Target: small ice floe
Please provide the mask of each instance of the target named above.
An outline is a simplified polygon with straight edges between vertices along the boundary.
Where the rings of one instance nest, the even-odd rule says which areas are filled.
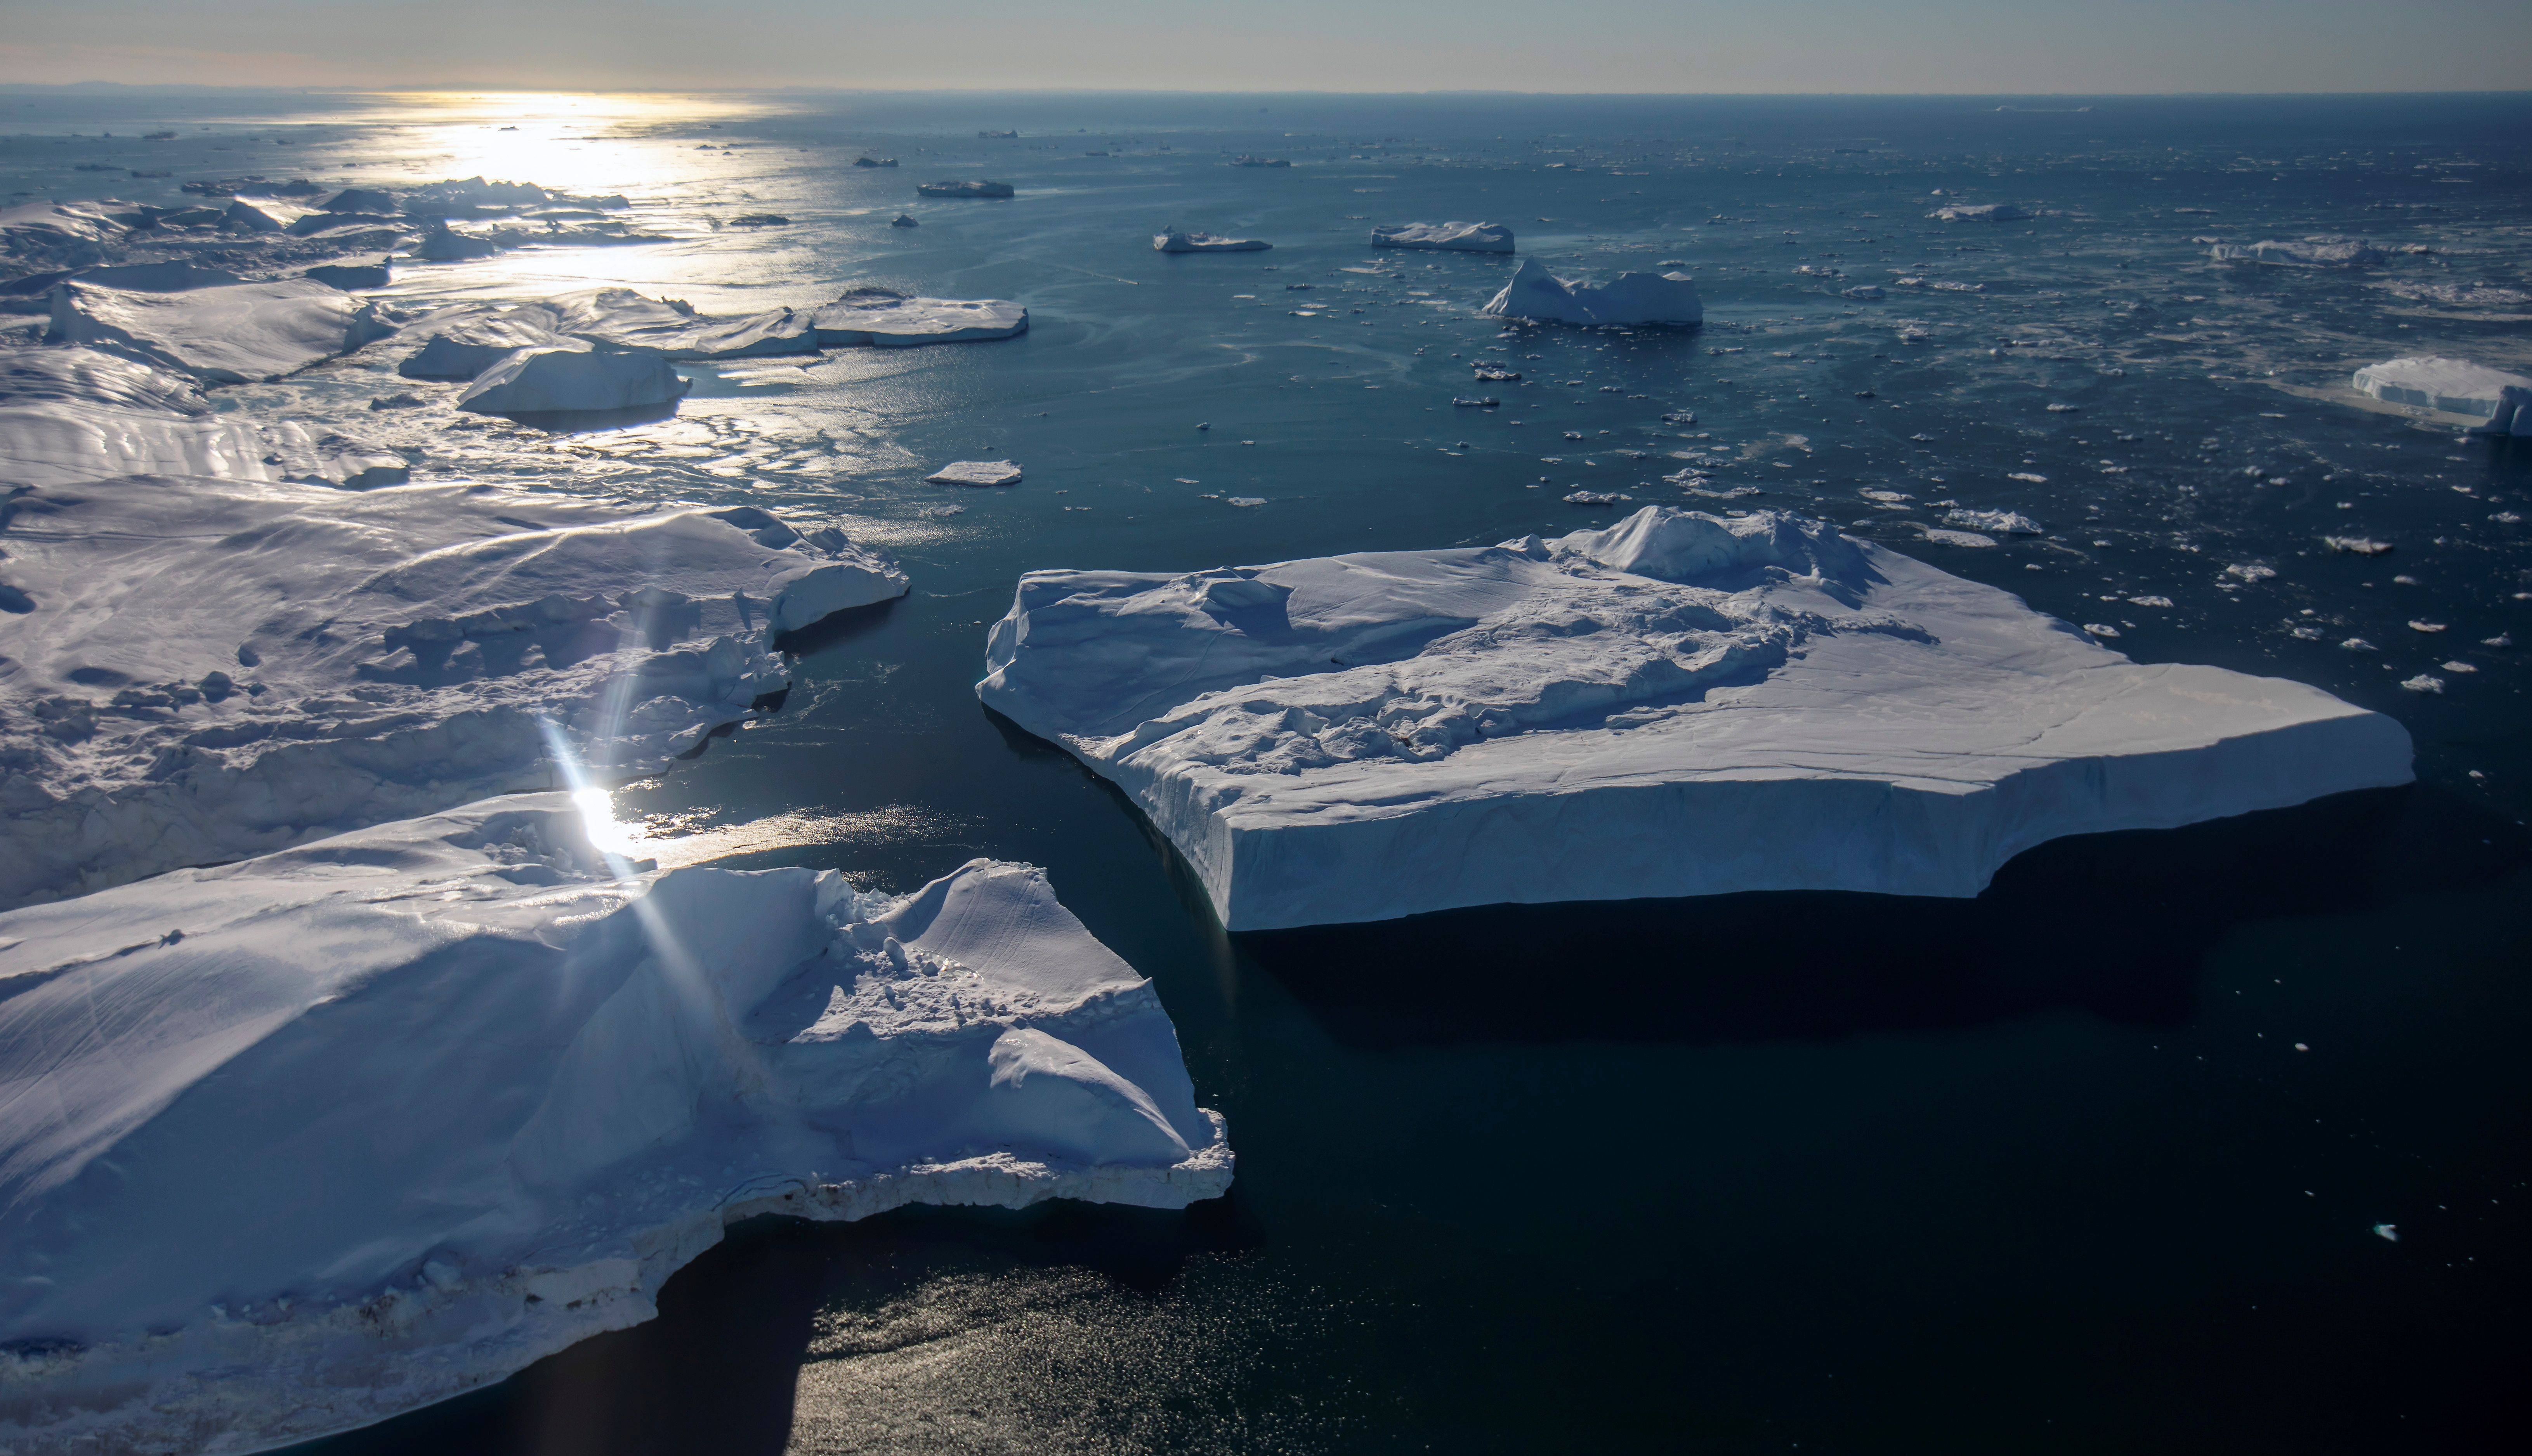
[[[2510,634],[2501,634],[2496,636],[2482,639],[2482,645],[2501,649],[2513,647],[2513,641]]]
[[[2441,665],[2443,670],[2449,672],[2462,673],[2472,673],[2478,670],[2475,665],[2459,661],[2449,661]]]
[[[1930,219],[1952,221],[1999,222],[2030,219],[2033,214],[2016,205],[2008,204],[1952,204],[1941,207],[1926,215]]]
[[[2340,536],[2327,536],[2322,539],[2325,546],[2333,553],[2372,556],[2390,553],[2393,549],[2393,544],[2364,537]]]
[[[1930,543],[1961,548],[1993,548],[1998,544],[1993,538],[1974,532],[1936,528],[1929,528],[1924,531],[1924,539]]]
[[[1500,400],[1492,395],[1474,398],[1454,397],[1452,402],[1455,407],[1469,408],[1499,408]]]
[[[2225,567],[2222,574],[2244,584],[2251,584],[2275,577],[2277,573],[2274,568],[2255,563],[2236,563]]]
[[[2174,605],[2170,598],[2158,595],[2146,595],[2144,596],[2133,596],[2126,599],[2131,605],[2151,608],[2169,609]]]
[[[2210,256],[2218,261],[2243,261],[2269,264],[2310,267],[2346,267],[2382,263],[2387,260],[2383,251],[2363,241],[2351,238],[2317,236],[2298,241],[2273,240],[2246,245],[2219,243],[2213,246]]]
[[[2086,623],[2083,628],[2085,632],[2093,636],[2106,639],[2117,638],[2122,634],[2116,627],[2101,623]]]
[[[2398,1242],[2399,1238],[2395,1225],[2390,1223],[2378,1223],[2372,1227],[2372,1232],[2377,1236],[2388,1242]]]
[[[2077,405],[2064,403],[2051,403],[2045,406],[2045,412],[2055,414],[2072,413],[2080,411],[2081,407]]]
[[[2430,674],[2423,673],[2404,680],[2399,684],[2403,689],[2415,693],[2430,693],[2441,694],[2444,690],[2445,684],[2443,679]]]
[[[1861,301],[1876,301],[1886,297],[1885,290],[1875,285],[1865,284],[1850,287],[1841,291],[1841,296]]]
[[[898,160],[893,157],[874,157],[866,153],[856,157],[852,165],[858,168],[894,168],[898,166]]]
[[[2007,479],[2030,484],[2043,484],[2047,482],[2047,477],[2041,474],[2026,472],[2009,473]]]
[[[1947,513],[1946,520],[1953,525],[1993,533],[2017,535],[2040,535],[2043,528],[2033,518],[2013,511],[1955,508]]]
[[[1858,492],[1863,497],[1882,503],[1891,504],[1909,501],[1914,498],[1912,495],[1887,490],[1869,489]]]
[[[1372,247],[1444,251],[1466,251],[1506,254],[1515,252],[1514,234],[1508,226],[1488,222],[1465,223],[1455,221],[1435,224],[1411,224],[1374,227],[1369,238]]]
[[[2411,619],[2407,624],[2411,630],[2423,633],[2440,633],[2447,629],[2446,624],[2421,619]]]
[[[2351,637],[2343,640],[2339,645],[2345,650],[2360,652],[2374,652],[2379,650],[2376,646],[2366,639],[2359,637]]]
[[[1604,493],[1579,489],[1561,497],[1568,503],[1594,506],[1615,504],[1628,497],[1616,493]]]
[[[1022,478],[1021,468],[1010,460],[994,461],[957,461],[950,463],[926,478],[927,484],[989,487],[1017,485]]]
[[[1257,507],[1268,503],[1267,497],[1247,496],[1227,496],[1224,503],[1237,507]]]
[[[971,179],[955,181],[939,181],[917,185],[917,191],[920,196],[936,198],[964,199],[1009,199],[1015,196],[1014,188],[1008,183]]]

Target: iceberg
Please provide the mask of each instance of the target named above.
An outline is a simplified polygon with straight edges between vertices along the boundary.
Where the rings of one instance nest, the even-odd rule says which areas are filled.
[[[532,305],[511,309],[489,310],[462,307],[431,315],[406,326],[406,333],[417,334],[427,330],[421,347],[398,364],[396,373],[409,379],[471,379],[520,350],[550,347],[564,342],[556,332],[553,312]]]
[[[564,345],[519,349],[486,371],[457,398],[457,408],[472,412],[515,416],[620,411],[673,403],[691,388],[662,353],[645,349],[602,349],[576,342]]]
[[[2355,388],[2382,401],[2480,418],[2486,434],[2532,436],[2532,420],[2520,407],[2532,401],[2532,379],[2451,358],[2429,356],[2395,359],[2358,369],[2351,379]]]
[[[1028,330],[1027,308],[1006,300],[956,300],[911,297],[880,286],[862,285],[845,290],[834,302],[819,307],[810,316],[818,347],[857,346],[907,347],[935,343],[1011,338]]]
[[[2135,664],[1998,589],[1964,580],[1818,522],[1767,511],[1730,519],[1650,505],[1604,529],[1458,550],[1373,553],[1176,574],[1074,570],[1029,572],[989,638],[981,701],[1116,783],[1182,855],[1229,930],[1379,920],[1459,906],[1811,889],[1967,898],[2021,849],[2061,836],[2184,824],[2411,780],[2411,740],[2399,724],[2301,684],[2204,667]]]
[[[1490,223],[1448,222],[1437,224],[1411,224],[1374,227],[1369,238],[1372,247],[1511,254],[1515,251],[1513,231],[1507,226]]]
[[[1262,240],[1222,237],[1203,232],[1190,232],[1174,226],[1154,236],[1153,245],[1156,251],[1173,254],[1269,251],[1273,245]]]
[[[167,291],[122,288],[77,277],[55,286],[47,342],[89,344],[128,354],[213,384],[271,381],[348,352],[394,331],[374,307],[322,283],[306,279],[213,285]]]
[[[2029,219],[2033,214],[2013,204],[1949,204],[1926,215],[1930,219],[1949,221],[1980,221],[1994,222]]]
[[[624,288],[600,288],[565,294],[532,307],[552,316],[552,332],[620,348],[655,350],[673,360],[716,360],[811,353],[818,347],[813,317],[804,311],[779,309],[736,320],[714,320],[698,317],[689,306],[677,301],[653,300]]]
[[[2211,256],[2217,261],[2243,261],[2281,265],[2319,267],[2378,264],[2387,261],[2384,252],[2358,239],[2315,237],[2299,241],[2267,241],[2246,245],[2217,243],[2211,249]]]
[[[919,196],[939,198],[979,199],[1008,199],[1014,197],[1014,190],[1010,184],[993,181],[975,180],[959,180],[918,184],[917,191]]]
[[[1684,273],[1624,272],[1608,284],[1595,286],[1556,277],[1534,258],[1525,260],[1513,276],[1481,311],[1488,316],[1592,325],[1695,324],[1702,321],[1701,300],[1695,282]]]
[[[1017,485],[1022,479],[1022,469],[1010,460],[995,461],[953,461],[926,478],[927,484],[978,487],[995,487]]]
[[[0,920],[0,1447],[16,1450],[259,1451],[365,1425],[485,1385],[584,1338],[649,1320],[662,1283],[745,1218],[852,1220],[910,1203],[1022,1206],[1055,1196],[1171,1208],[1225,1193],[1235,1171],[1222,1117],[1197,1106],[1173,1026],[1152,987],[1060,904],[1041,869],[978,858],[901,898],[857,893],[833,870],[653,869],[608,855],[574,795],[550,793],[480,802],[212,869],[186,870]]]
[[[919,221],[908,214],[900,213],[892,219],[891,226],[901,228],[920,226]]]
[[[127,476],[53,487],[0,488],[0,582],[12,591],[0,720],[0,906],[62,897],[184,866],[225,861],[497,793],[552,787],[569,762],[603,782],[656,770],[779,701],[788,673],[768,648],[833,612],[900,597],[909,583],[894,561],[826,526],[805,533],[753,506],[650,511],[480,483],[410,485],[362,492],[264,480]]]
[[[856,157],[852,165],[858,168],[894,168],[899,165],[897,159],[892,157],[880,158],[864,154]]]

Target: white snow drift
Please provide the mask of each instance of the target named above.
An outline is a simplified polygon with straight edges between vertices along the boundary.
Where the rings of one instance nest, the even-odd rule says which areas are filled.
[[[1467,549],[1368,553],[1171,575],[1109,571],[1034,571],[991,634],[981,699],[1120,785],[1181,851],[1234,930],[1369,920],[1458,906],[1809,888],[1939,896],[1974,896],[2013,853],[2059,835],[2184,824],[2410,779],[2410,740],[2398,724],[2303,685],[2202,667],[2132,664],[2010,596],[1796,517],[1761,512],[1733,520],[1650,506],[1604,530]]]
[[[404,486],[359,494],[291,483],[139,476],[11,492],[0,505],[0,583],[8,669],[0,684],[0,906],[74,894],[183,866],[227,860],[499,792],[553,786],[564,755],[604,779],[657,769],[787,683],[767,638],[908,589],[893,561],[825,527],[804,535],[755,506],[646,513],[550,495],[480,485]]]
[[[2464,360],[2432,356],[2395,359],[2356,370],[2352,381],[2355,388],[2383,401],[2485,419],[2489,433],[2532,436],[2532,418],[2527,418],[2522,407],[2532,403],[2532,378],[2480,366]]]
[[[1204,232],[1172,227],[1154,236],[1153,245],[1156,251],[1173,254],[1269,251],[1273,245],[1263,240],[1223,237]]]
[[[1234,1171],[1221,1118],[1196,1106],[1172,1026],[1152,988],[1066,912],[1038,869],[978,859],[900,900],[858,894],[833,871],[627,870],[598,853],[570,796],[546,793],[386,825],[217,869],[190,870],[0,918],[0,1449],[257,1451],[366,1424],[493,1381],[575,1341],[651,1318],[662,1282],[752,1215],[853,1219],[911,1202],[1018,1206],[1058,1195],[1172,1208],[1225,1192]]]
[[[1555,277],[1536,258],[1527,259],[1481,312],[1489,316],[1573,323],[1609,325],[1695,324],[1702,321],[1701,300],[1695,282],[1683,273],[1623,272],[1606,285],[1592,285]]]
[[[48,341],[95,345],[130,354],[212,384],[272,380],[350,351],[393,331],[372,305],[309,278],[157,291],[113,287],[76,277],[54,287]]]
[[[1507,226],[1491,223],[1458,223],[1412,224],[1374,227],[1370,236],[1371,247],[1448,251],[1467,251],[1509,254],[1515,252],[1514,232]]]

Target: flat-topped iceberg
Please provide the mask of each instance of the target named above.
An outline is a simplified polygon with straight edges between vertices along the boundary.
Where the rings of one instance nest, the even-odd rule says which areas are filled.
[[[1024,1205],[1055,1196],[1177,1208],[1226,1191],[1235,1168],[1220,1116],[1197,1107],[1172,1025],[1152,987],[1065,911],[1037,868],[978,859],[901,899],[857,893],[833,870],[647,869],[603,854],[572,796],[505,798],[0,916],[0,1437],[12,1451],[257,1451],[353,1427],[488,1384],[581,1339],[650,1319],[662,1282],[751,1216],[852,1220],[907,1203]]]
[[[456,400],[459,410],[514,416],[565,413],[604,413],[669,404],[684,396],[690,386],[662,352],[645,349],[601,349],[578,343],[516,350],[483,373]]]
[[[2181,825],[2411,779],[2410,738],[2398,724],[2302,684],[2201,667],[2134,664],[2011,596],[1803,519],[1767,512],[1733,519],[1648,506],[1607,529],[1479,548],[1354,554],[1180,574],[1051,570],[1029,573],[990,638],[981,700],[1118,784],[1185,857],[1231,930],[1381,919],[1466,905],[1813,889],[1970,897],[2021,849],[2063,835]]]
[[[1702,321],[1701,298],[1694,281],[1683,273],[1623,272],[1607,284],[1596,286],[1556,277],[1534,258],[1525,260],[1514,275],[1481,311],[1495,317],[1603,325],[1696,324]]]
[[[1009,460],[993,461],[952,461],[926,478],[928,484],[979,487],[1016,486],[1024,476],[1021,467]]]
[[[136,476],[37,489],[0,488],[0,583],[11,590],[0,730],[0,906],[72,894],[183,866],[227,860],[495,793],[553,786],[568,758],[604,780],[654,770],[778,698],[789,675],[768,649],[776,635],[907,591],[894,561],[825,527],[803,533],[756,506],[647,512],[548,494],[469,484],[397,486],[364,493],[283,482]]]
[[[529,307],[551,315],[553,333],[622,348],[651,349],[677,360],[718,360],[816,352],[816,328],[808,312],[783,308],[730,321],[700,318],[689,306],[674,300],[653,300],[626,288],[600,288],[565,294]]]
[[[1189,231],[1173,227],[1153,237],[1155,251],[1172,254],[1269,251],[1273,245],[1263,240],[1223,237],[1200,231]]]
[[[393,331],[373,306],[325,284],[306,279],[225,284],[161,291],[115,287],[75,277],[56,286],[51,296],[50,342],[84,343],[125,352],[212,384],[273,380],[348,352]]]
[[[2387,255],[2362,240],[2348,238],[2313,237],[2298,241],[2273,240],[2245,245],[2218,243],[2212,247],[2210,256],[2218,261],[2244,261],[2278,265],[2318,267],[2337,267],[2384,263]]]
[[[958,300],[913,297],[877,285],[858,285],[810,313],[816,343],[821,347],[854,346],[910,347],[935,343],[1000,339],[1017,336],[1028,329],[1027,308],[1007,300]]]
[[[2484,419],[2489,433],[2532,435],[2532,419],[2524,418],[2521,406],[2532,402],[2532,378],[2439,355],[2395,359],[2358,369],[2351,379],[2355,388],[2383,401]]]
[[[1435,224],[1410,224],[1375,227],[1370,234],[1371,246],[1389,248],[1479,252],[1509,254],[1515,251],[1514,234],[1508,226],[1491,223],[1447,222]]]
[[[1015,196],[1013,187],[1008,183],[981,180],[961,180],[957,181],[940,181],[918,184],[917,191],[920,196],[939,198],[984,199],[1009,199]]]

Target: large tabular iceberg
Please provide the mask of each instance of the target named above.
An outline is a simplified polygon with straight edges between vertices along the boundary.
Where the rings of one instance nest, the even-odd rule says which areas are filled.
[[[639,870],[600,854],[570,797],[546,793],[371,829],[217,869],[189,870],[0,919],[0,1449],[252,1452],[362,1425],[490,1382],[580,1339],[651,1318],[661,1283],[749,1216],[854,1219],[911,1202],[1020,1205],[1057,1195],[1174,1208],[1226,1191],[1234,1168],[1221,1118],[1197,1107],[1170,1021],[1152,988],[1060,905],[1040,870],[979,859],[900,900],[857,893],[833,871]]]
[[[209,384],[273,380],[355,349],[393,330],[371,305],[313,279],[222,284],[166,291],[120,288],[76,278],[55,286],[48,341],[106,346],[190,375]]]
[[[1202,232],[1191,232],[1174,226],[1153,237],[1154,250],[1170,254],[1250,252],[1271,250],[1272,245],[1264,240],[1224,237]]]
[[[1601,325],[1696,324],[1702,321],[1701,298],[1694,281],[1683,273],[1624,272],[1608,284],[1595,286],[1558,278],[1534,258],[1525,260],[1505,286],[1484,306],[1483,314],[1496,317]]]
[[[360,493],[279,482],[136,476],[29,490],[0,487],[0,578],[7,630],[0,643],[0,906],[78,893],[182,866],[223,861],[499,792],[553,786],[570,758],[604,779],[653,770],[774,699],[788,681],[768,641],[839,611],[903,595],[908,581],[892,560],[823,527],[806,535],[755,506],[651,512],[478,484],[409,486]]]
[[[1447,222],[1436,224],[1411,224],[1374,227],[1369,238],[1373,247],[1445,251],[1467,251],[1508,254],[1515,252],[1514,232],[1507,226],[1491,223]]]
[[[2018,851],[2060,835],[2176,825],[2410,780],[2411,742],[2399,724],[2297,683],[2201,667],[2134,664],[2002,592],[1785,514],[1727,519],[1650,506],[1607,529],[1483,548],[1358,554],[1175,575],[1105,571],[1033,571],[990,636],[983,702],[1061,744],[1126,791],[1188,860],[1226,926],[1240,930],[1378,919],[1458,906],[1811,888],[1969,897]]]
[[[1007,300],[958,300],[913,297],[877,285],[858,285],[811,313],[816,342],[821,347],[863,345],[882,347],[908,347],[934,343],[988,340],[1014,337],[1028,330],[1027,308]]]
[[[2532,418],[2525,418],[2523,406],[2532,403],[2532,379],[2456,359],[2433,356],[2395,359],[2356,370],[2352,381],[2356,389],[2388,402],[2487,419],[2490,433],[2532,436]]]

